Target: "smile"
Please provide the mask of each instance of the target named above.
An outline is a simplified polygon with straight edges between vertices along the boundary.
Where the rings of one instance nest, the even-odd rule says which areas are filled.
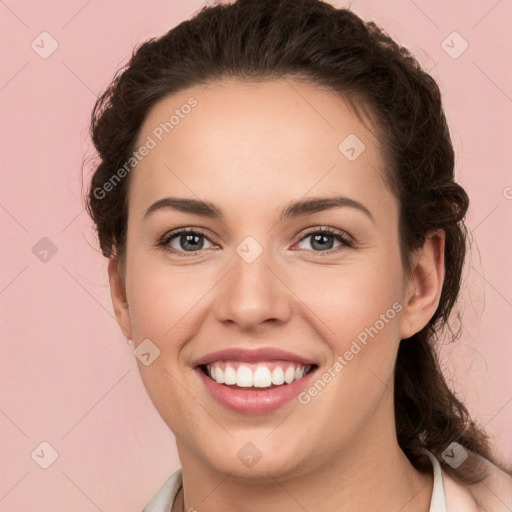
[[[203,366],[205,374],[218,383],[241,388],[271,388],[278,386],[289,384],[302,378],[312,370],[313,365],[304,365],[287,361],[271,361],[254,364],[237,361],[220,361],[209,364]]]
[[[246,414],[263,414],[276,411],[295,398],[310,385],[318,367],[316,364],[306,366],[300,363],[277,361],[254,363],[235,361],[218,361],[218,362],[197,366],[195,369],[204,386],[209,398],[213,398],[218,404],[234,412]]]

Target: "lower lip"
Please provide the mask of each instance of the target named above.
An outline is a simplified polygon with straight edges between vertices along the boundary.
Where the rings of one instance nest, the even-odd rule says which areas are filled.
[[[289,384],[285,384],[268,390],[255,390],[258,388],[249,388],[252,390],[244,390],[234,389],[222,384],[220,384],[205,375],[201,368],[196,368],[200,378],[208,391],[220,404],[234,411],[249,414],[260,414],[274,411],[278,409],[294,398],[306,388],[311,381],[312,377],[316,372],[317,368],[310,372],[304,377]]]

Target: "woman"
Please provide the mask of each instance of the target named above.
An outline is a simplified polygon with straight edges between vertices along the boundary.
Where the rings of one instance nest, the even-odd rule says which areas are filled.
[[[470,419],[466,409],[448,387],[437,362],[433,342],[447,321],[458,295],[465,252],[465,217],[469,197],[454,180],[454,155],[437,85],[406,49],[400,47],[372,22],[365,23],[350,11],[316,0],[240,1],[206,8],[162,37],[144,43],[94,106],[91,134],[101,160],[92,178],[88,202],[103,254],[109,258],[109,276],[114,309],[122,331],[134,345],[141,377],[154,405],[175,436],[182,467],[166,481],[144,511],[286,510],[455,512],[512,510],[512,478],[492,457],[485,433]]]

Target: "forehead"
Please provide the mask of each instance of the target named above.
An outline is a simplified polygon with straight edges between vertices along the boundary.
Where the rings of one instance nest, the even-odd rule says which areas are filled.
[[[224,81],[190,88],[168,96],[156,103],[149,112],[139,132],[136,147],[151,146],[132,173],[129,199],[141,207],[149,201],[158,199],[166,190],[189,196],[208,197],[213,190],[220,200],[243,196],[248,204],[287,196],[302,197],[310,191],[314,193],[337,191],[362,197],[364,188],[384,188],[384,170],[379,141],[359,120],[345,100],[335,92],[311,84],[285,79],[263,82]]]

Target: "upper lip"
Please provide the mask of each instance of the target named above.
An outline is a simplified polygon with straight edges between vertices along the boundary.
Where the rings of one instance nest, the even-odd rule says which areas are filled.
[[[197,366],[209,364],[217,361],[226,360],[252,363],[279,360],[291,361],[308,365],[312,365],[316,364],[314,361],[291,352],[276,348],[263,348],[257,349],[235,348],[226,349],[212,352],[194,361],[192,366]]]

